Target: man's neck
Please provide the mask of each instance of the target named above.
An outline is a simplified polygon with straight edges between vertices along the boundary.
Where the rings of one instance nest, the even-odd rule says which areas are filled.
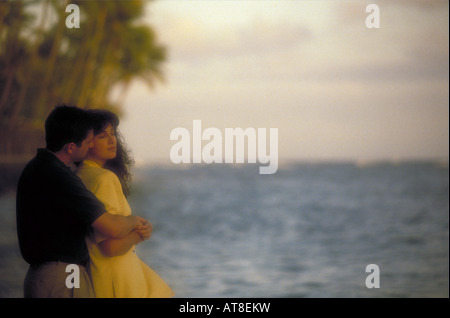
[[[48,151],[54,155],[67,166],[70,166],[73,162],[69,156],[64,152],[63,151],[53,152],[49,150]]]

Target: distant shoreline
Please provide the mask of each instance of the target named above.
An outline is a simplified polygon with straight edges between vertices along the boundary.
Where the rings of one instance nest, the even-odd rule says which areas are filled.
[[[0,167],[1,165],[10,164],[24,164],[26,163],[33,158],[33,155],[6,155],[0,154]]]
[[[413,158],[409,159],[385,159],[373,160],[341,159],[343,160],[335,159],[279,159],[279,170],[288,170],[293,167],[306,166],[344,165],[353,165],[361,168],[368,167],[373,167],[383,165],[391,165],[395,166],[405,164],[433,164],[439,167],[448,169],[449,165],[449,160],[446,158],[441,159],[437,158]],[[238,168],[246,166],[256,165],[255,164],[246,162],[242,163],[185,163],[175,164],[169,161],[157,160],[146,162],[142,160],[136,160],[135,168],[139,169],[156,168],[173,170],[183,170],[200,167],[217,166],[234,167]]]
[[[346,161],[318,160],[284,160],[279,163],[279,171],[288,171],[294,168],[302,166],[318,166],[338,164],[348,164],[353,165],[359,168],[366,168],[375,167],[381,165],[392,165],[411,164],[418,163],[433,164],[440,168],[445,169],[449,169],[449,161],[445,159],[413,159],[409,160],[380,160],[366,161],[350,160]],[[10,191],[15,191],[21,173],[26,164],[32,157],[24,155],[25,156],[0,156],[0,195]],[[194,168],[213,166],[218,164],[171,164],[151,162],[146,164],[141,162],[134,167],[136,170],[152,168],[166,170],[186,170]],[[251,165],[253,164],[222,164],[221,166],[238,168]]]
[[[17,184],[21,173],[23,169],[28,161],[12,161],[6,162],[2,160],[0,162],[0,195],[4,194],[4,193],[16,190]]]

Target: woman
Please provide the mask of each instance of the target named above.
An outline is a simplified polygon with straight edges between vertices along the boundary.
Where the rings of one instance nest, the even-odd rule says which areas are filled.
[[[137,257],[135,250],[135,245],[150,237],[151,230],[149,222],[146,230],[134,230],[121,240],[102,237],[94,232],[86,238],[87,245],[91,259],[88,269],[93,285],[96,297],[108,298],[129,297],[135,298],[148,297],[171,297],[175,294],[156,273]],[[94,130],[93,147],[90,149],[86,160],[82,162],[78,168],[77,173],[88,189],[92,191],[105,206],[109,213],[116,214],[131,215],[131,210],[126,198],[130,191],[130,166],[132,161],[127,152],[117,131],[119,120],[115,114],[104,110],[92,110],[95,125]]]

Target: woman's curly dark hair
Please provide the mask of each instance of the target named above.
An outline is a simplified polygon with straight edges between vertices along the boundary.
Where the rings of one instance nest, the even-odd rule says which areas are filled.
[[[126,146],[123,138],[118,129],[119,123],[120,121],[117,115],[110,111],[99,109],[91,109],[89,111],[92,116],[94,135],[101,134],[109,123],[114,127],[117,140],[117,153],[115,158],[109,160],[105,163],[104,168],[108,169],[117,175],[121,183],[124,195],[127,197],[131,191],[131,185],[132,179],[131,168],[134,164],[134,160]]]

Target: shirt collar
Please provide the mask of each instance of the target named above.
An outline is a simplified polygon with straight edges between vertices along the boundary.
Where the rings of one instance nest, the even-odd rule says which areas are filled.
[[[63,162],[55,155],[50,151],[48,149],[40,148],[37,151],[37,156],[45,159],[46,160],[50,160],[56,164],[66,169],[71,170],[69,166],[68,166]]]
[[[90,160],[86,159],[87,160],[84,160],[82,164],[87,166],[94,167],[103,168],[100,165]]]

